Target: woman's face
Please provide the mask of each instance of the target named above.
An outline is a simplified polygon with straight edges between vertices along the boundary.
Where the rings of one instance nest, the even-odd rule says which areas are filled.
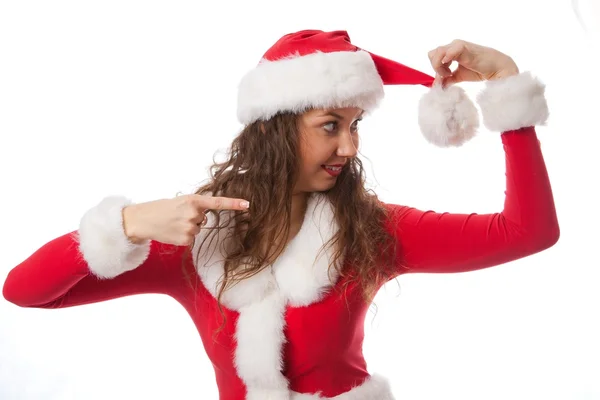
[[[299,145],[300,157],[299,175],[294,192],[319,192],[328,190],[334,186],[338,175],[351,158],[356,156],[359,143],[358,130],[358,125],[364,110],[357,108],[337,108],[335,109],[317,109],[306,112],[299,118],[300,141]]]

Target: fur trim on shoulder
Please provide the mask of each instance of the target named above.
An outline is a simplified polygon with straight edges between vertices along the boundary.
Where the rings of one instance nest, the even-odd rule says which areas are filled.
[[[86,212],[82,218],[76,237],[79,243],[79,249],[91,272],[99,278],[104,279],[113,278],[127,271],[133,270],[144,262],[149,255],[150,247],[150,241],[140,244],[134,244],[129,241],[124,232],[122,214],[122,209],[132,202],[124,197],[111,196],[104,199],[96,206]]]

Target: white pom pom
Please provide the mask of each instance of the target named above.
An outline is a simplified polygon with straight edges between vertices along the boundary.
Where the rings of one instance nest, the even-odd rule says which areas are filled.
[[[463,89],[457,86],[451,86],[444,89],[438,85],[434,85],[421,99],[419,105],[419,123],[422,133],[428,142],[440,147],[459,146],[474,137],[479,126],[479,115],[475,106]]]

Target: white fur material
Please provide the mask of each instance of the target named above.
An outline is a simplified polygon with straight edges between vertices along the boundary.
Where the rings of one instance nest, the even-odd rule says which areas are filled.
[[[317,394],[306,394],[292,393],[291,400],[362,400],[394,400],[394,397],[391,391],[391,388],[387,379],[379,375],[375,374],[370,378],[366,380],[363,384],[356,387],[347,392],[331,398],[322,397]]]
[[[323,195],[313,194],[309,199],[303,223],[295,238],[289,242],[284,252],[270,268],[266,268],[251,278],[240,281],[223,293],[222,304],[233,310],[239,310],[245,307],[262,301],[275,292],[279,292],[291,306],[307,305],[320,300],[323,293],[337,281],[337,275],[334,268],[328,269],[333,249],[322,249],[338,230],[337,224],[334,218],[332,205]],[[223,265],[226,232],[222,229],[215,240],[208,240],[200,255],[201,259],[197,261],[199,274],[208,290],[215,296],[218,292],[220,280],[224,272]],[[214,225],[214,217],[208,213],[207,228]],[[196,239],[196,245],[202,243],[205,230]]]
[[[246,125],[258,120],[267,120],[281,111],[301,112],[309,108],[346,107],[359,107],[368,112],[376,107],[384,96],[383,83],[373,60],[368,52],[360,50],[353,52],[348,51],[325,53],[318,53],[302,56],[291,55],[286,58],[275,61],[264,60],[242,78],[238,90],[238,118],[241,123]]]
[[[474,104],[462,88],[455,86],[444,88],[436,84],[422,97],[419,103],[419,109],[418,120],[421,131],[426,140],[435,145],[441,147],[460,146],[474,137],[479,126],[479,117],[478,112]]]
[[[539,125],[545,125],[549,115],[549,111],[544,93],[545,85],[528,71],[517,75],[506,78],[486,82],[486,88],[476,97],[482,112],[484,126],[490,131],[501,132]]]
[[[334,218],[332,206],[324,196],[313,195],[310,199],[302,226],[296,237],[288,243],[286,250],[275,262],[273,268],[276,282],[280,292],[284,295],[288,304],[293,307],[301,307],[320,301],[327,290],[338,278],[337,269],[329,267],[334,249],[322,247],[337,233],[338,226]]]
[[[283,336],[285,302],[282,296],[277,292],[273,292],[263,300],[240,308],[235,337],[237,345],[234,355],[234,361],[238,374],[247,386],[247,400],[261,399],[280,400],[289,399],[288,383],[281,371],[283,367],[281,349],[284,343],[284,334]]]
[[[319,301],[324,293],[337,281],[338,277],[334,268],[328,272],[333,250],[327,249],[321,252],[324,244],[338,231],[330,201],[315,193],[309,200],[304,220],[299,232],[272,266],[263,270],[259,273],[232,286],[223,293],[222,300],[223,305],[240,313],[236,327],[236,347],[234,355],[235,366],[240,377],[246,385],[248,392],[247,399],[258,400],[289,400],[290,396],[287,379],[282,375],[282,349],[285,339],[283,331],[285,326],[284,315],[286,306],[297,306],[306,305]],[[218,293],[220,281],[223,275],[223,250],[227,244],[223,242],[227,234],[223,229],[216,240],[207,240],[197,263],[199,274],[205,286],[215,298]],[[210,213],[207,228],[215,225],[214,217]],[[202,243],[204,232],[196,240],[197,245]],[[197,248],[193,253],[196,258]]]
[[[150,241],[139,244],[134,244],[129,241],[124,232],[122,214],[122,209],[131,203],[127,198],[114,196],[105,198],[96,206],[87,211],[81,219],[76,238],[79,242],[79,249],[92,274],[102,279],[111,279],[127,271],[133,270],[140,265],[147,259],[150,249]]]

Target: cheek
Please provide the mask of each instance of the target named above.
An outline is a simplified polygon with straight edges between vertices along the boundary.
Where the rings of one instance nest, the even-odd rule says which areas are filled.
[[[303,140],[300,142],[299,151],[299,159],[301,170],[305,170],[310,163],[311,162],[311,158],[313,153],[311,144],[306,141],[307,140]]]
[[[301,155],[300,161],[301,163],[301,170],[308,173],[313,171],[318,168],[320,168],[320,165],[324,162],[322,157],[319,156],[318,152],[310,150]]]
[[[300,160],[303,170],[313,170],[331,158],[331,154],[335,151],[335,146],[332,146],[328,141],[318,137],[310,137],[310,136],[300,142],[299,151]]]

